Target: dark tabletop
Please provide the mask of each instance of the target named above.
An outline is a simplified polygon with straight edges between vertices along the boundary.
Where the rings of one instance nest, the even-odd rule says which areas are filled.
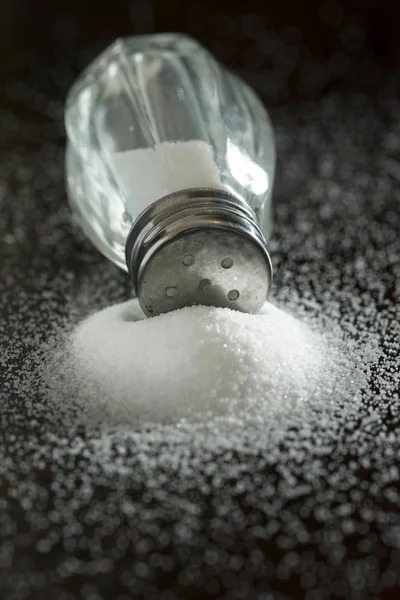
[[[399,598],[400,575],[399,291],[400,259],[399,230],[400,158],[400,127],[398,7],[369,0],[308,2],[248,3],[163,1],[99,2],[2,1],[0,8],[0,593],[1,599],[102,600],[201,598],[258,599]],[[372,357],[360,408],[346,413],[347,397],[338,399],[337,428],[314,425],[316,432],[288,431],[276,448],[255,453],[220,446],[205,469],[199,465],[197,478],[184,479],[198,459],[196,444],[184,438],[174,460],[168,461],[162,437],[127,437],[102,439],[79,426],[73,430],[52,429],[43,392],[41,366],[57,331],[100,308],[129,297],[130,286],[125,275],[98,254],[70,222],[64,186],[64,154],[63,103],[67,89],[81,68],[116,36],[167,30],[191,33],[254,86],[270,108],[277,136],[278,170],[275,197],[275,227],[271,247],[276,275],[273,294],[277,302],[297,303],[303,313],[330,321],[347,333],[349,344],[370,344]],[[305,434],[301,455],[293,456],[292,447]]]

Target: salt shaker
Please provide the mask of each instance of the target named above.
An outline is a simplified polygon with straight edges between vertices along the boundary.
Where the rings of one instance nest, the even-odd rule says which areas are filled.
[[[195,39],[179,34],[159,34],[119,39],[101,54],[80,76],[69,92],[66,109],[67,148],[66,157],[67,188],[72,211],[77,221],[96,247],[113,262],[129,272],[139,302],[146,315],[151,316],[189,305],[199,304],[233,308],[246,312],[257,312],[267,297],[273,274],[266,241],[271,228],[271,200],[275,163],[275,148],[273,130],[265,108],[251,89],[238,76],[223,68]]]

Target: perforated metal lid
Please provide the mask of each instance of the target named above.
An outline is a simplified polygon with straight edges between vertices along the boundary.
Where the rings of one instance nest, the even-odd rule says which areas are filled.
[[[233,308],[243,312],[255,313],[259,310],[267,298],[272,278],[272,268],[265,241],[252,210],[242,201],[225,191],[202,188],[195,188],[174,193],[155,202],[142,213],[133,225],[126,244],[126,261],[139,302],[146,315],[152,316],[186,306],[199,304]]]

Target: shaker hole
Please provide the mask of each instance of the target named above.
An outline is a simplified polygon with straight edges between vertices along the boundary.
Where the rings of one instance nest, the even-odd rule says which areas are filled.
[[[176,287],[170,286],[172,287],[169,287],[165,288],[165,295],[170,298],[175,298],[178,292],[178,291]]]
[[[240,294],[238,290],[230,290],[227,295],[228,300],[231,301],[235,301],[239,298]]]
[[[201,291],[205,291],[209,289],[211,285],[211,281],[208,279],[202,279],[199,283],[199,288]]]
[[[230,257],[224,257],[221,262],[221,266],[225,269],[230,269],[233,265],[233,259]]]
[[[182,262],[185,266],[189,266],[193,264],[195,260],[193,255],[189,254],[185,255],[182,261]]]

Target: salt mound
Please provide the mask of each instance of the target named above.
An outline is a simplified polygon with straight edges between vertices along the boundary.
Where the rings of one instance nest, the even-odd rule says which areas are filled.
[[[291,315],[271,304],[266,304],[259,315],[244,314],[228,309],[201,306],[186,308],[145,320],[136,300],[113,306],[95,314],[79,325],[71,337],[67,361],[58,371],[64,371],[64,385],[72,390],[72,381],[75,385],[75,401],[84,415],[93,421],[103,421],[109,424],[173,423],[182,420],[202,420],[222,414],[236,416],[244,411],[257,417],[290,410],[296,402],[305,402],[317,393],[321,385],[328,386],[329,369],[326,363],[326,348],[323,339]]]

